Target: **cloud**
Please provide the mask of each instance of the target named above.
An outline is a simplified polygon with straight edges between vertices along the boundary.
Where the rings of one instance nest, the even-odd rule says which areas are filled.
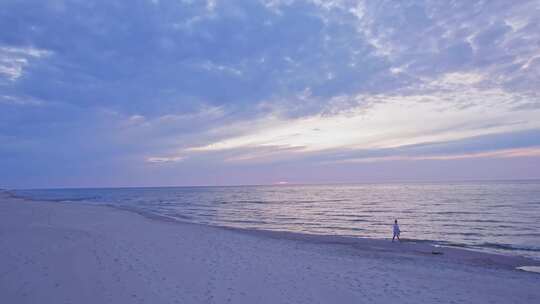
[[[9,105],[17,105],[22,106],[26,105],[37,106],[43,105],[43,101],[33,98],[17,96],[3,95],[1,96],[0,97],[0,104]]]
[[[151,157],[147,158],[147,162],[152,163],[164,163],[173,162],[171,163],[178,162],[184,160],[184,158],[179,156],[174,156],[176,157]]]
[[[412,161],[435,160],[456,160],[482,158],[480,159],[489,158],[503,158],[526,157],[540,157],[540,150],[539,146],[534,148],[523,148],[504,150],[481,152],[462,154],[432,155],[404,156],[369,157],[354,159],[348,159],[341,162],[348,163],[356,163],[390,161]]]
[[[8,46],[0,47],[0,79],[3,77],[5,80],[14,81],[18,80],[23,74],[24,69],[28,66],[31,60],[34,60],[49,56],[53,53],[47,50],[46,50],[29,47],[6,47]]]
[[[214,1],[169,0],[124,2],[123,1],[5,1],[0,4],[0,125],[0,139],[9,144],[0,146],[0,166],[8,168],[25,168],[17,179],[0,172],[0,183],[25,184],[25,176],[36,176],[35,183],[48,183],[39,173],[55,171],[59,185],[73,175],[83,176],[94,167],[110,173],[112,181],[132,178],[136,169],[157,179],[167,172],[167,181],[179,167],[201,177],[219,166],[297,162],[299,171],[315,164],[347,159],[466,155],[490,151],[526,148],[535,140],[531,138],[519,142],[520,146],[505,147],[506,135],[538,130],[540,71],[540,18],[535,1],[506,2],[502,1],[470,2],[309,0]],[[499,143],[491,149],[471,139],[491,137]],[[261,165],[251,169],[263,176],[268,168]],[[458,151],[459,143],[469,146],[467,151]]]
[[[540,123],[534,118],[540,116],[539,110],[530,109],[516,110],[519,105],[528,102],[524,96],[499,89],[480,87],[485,76],[469,73],[449,73],[419,87],[414,86],[392,94],[362,94],[348,97],[356,102],[356,107],[294,119],[282,118],[278,116],[266,117],[261,120],[253,122],[244,135],[225,139],[203,146],[188,148],[187,152],[199,152],[246,148],[247,154],[252,155],[251,148],[264,147],[279,147],[292,148],[307,152],[337,149],[384,149],[424,143],[443,142],[468,138],[476,136],[520,131],[540,128]]]

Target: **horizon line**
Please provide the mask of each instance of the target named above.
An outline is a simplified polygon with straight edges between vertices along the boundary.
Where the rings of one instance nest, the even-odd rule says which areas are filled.
[[[67,187],[63,186],[55,187],[9,188],[0,188],[0,191],[27,190],[44,190],[93,189],[136,189],[175,188],[208,188],[231,187],[251,187],[274,186],[278,187],[297,186],[311,186],[334,185],[356,185],[379,184],[391,184],[408,183],[412,184],[431,183],[445,183],[474,182],[523,182],[540,181],[540,177],[538,178],[503,179],[451,179],[429,180],[424,180],[420,179],[416,180],[412,179],[401,180],[371,181],[343,182],[313,182],[309,183],[303,182],[298,183],[292,182],[287,182],[285,183],[279,182],[263,184],[235,184],[213,185],[171,185],[149,186],[79,186]]]

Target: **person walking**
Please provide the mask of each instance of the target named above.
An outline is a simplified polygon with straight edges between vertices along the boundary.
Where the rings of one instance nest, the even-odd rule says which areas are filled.
[[[400,241],[400,230],[397,219],[396,219],[393,226],[393,235],[392,242],[394,242],[394,240],[397,236],[398,241]]]

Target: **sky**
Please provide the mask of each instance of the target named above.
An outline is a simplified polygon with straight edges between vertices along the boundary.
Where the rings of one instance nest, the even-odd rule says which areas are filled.
[[[54,0],[2,0],[0,8],[0,188],[94,187],[212,185],[509,179],[540,179],[540,1],[359,1],[337,0],[134,0],[130,1]]]

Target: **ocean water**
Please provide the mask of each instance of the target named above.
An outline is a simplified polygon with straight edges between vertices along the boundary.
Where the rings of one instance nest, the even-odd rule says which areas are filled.
[[[104,204],[148,214],[166,217],[186,222],[249,229],[287,231],[292,232],[370,238],[391,238],[393,219],[398,219],[402,232],[401,237],[408,240],[433,242],[441,245],[458,246],[493,252],[532,257],[540,260],[540,181],[502,181],[496,182],[408,183],[323,185],[239,186],[231,187],[190,187],[78,189],[22,190],[11,191],[14,195],[28,199],[70,202],[74,204]]]

